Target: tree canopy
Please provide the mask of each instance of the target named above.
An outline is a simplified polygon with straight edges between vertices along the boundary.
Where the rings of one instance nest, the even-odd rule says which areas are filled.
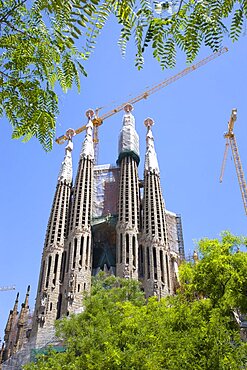
[[[25,370],[38,369],[126,369],[155,370],[166,369],[173,370],[182,369],[235,370],[247,367],[247,343],[241,340],[239,323],[236,319],[236,312],[247,313],[246,295],[247,279],[247,253],[239,250],[240,246],[246,245],[246,239],[241,239],[225,233],[220,240],[211,240],[205,239],[199,242],[199,249],[200,259],[195,263],[184,263],[180,269],[180,288],[175,296],[169,296],[158,301],[156,297],[152,297],[146,303],[138,282],[99,275],[95,280],[91,295],[84,298],[84,310],[81,314],[75,315],[57,322],[58,335],[64,340],[66,348],[65,353],[58,353],[52,352],[47,355],[41,355],[37,362],[26,365]]]
[[[247,15],[247,5],[245,0],[173,0],[169,1],[127,0],[122,1],[104,0],[69,0],[65,1],[57,0],[1,0],[0,5],[0,20],[1,24],[0,47],[2,51],[0,59],[0,115],[5,115],[13,127],[13,138],[23,138],[25,142],[34,136],[38,138],[45,150],[50,150],[55,133],[56,118],[58,114],[58,100],[55,88],[57,82],[65,92],[74,84],[80,89],[80,74],[86,75],[83,63],[90,55],[95,46],[97,37],[112,13],[122,27],[118,43],[124,56],[128,40],[134,40],[136,47],[135,63],[138,69],[143,68],[145,48],[151,47],[154,56],[163,68],[173,67],[176,62],[176,53],[179,48],[186,54],[188,62],[192,62],[203,44],[215,51],[221,48],[224,36],[229,36],[234,42],[239,38]]]

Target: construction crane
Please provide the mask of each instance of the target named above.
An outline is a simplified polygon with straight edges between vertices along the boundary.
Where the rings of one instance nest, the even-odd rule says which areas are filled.
[[[195,64],[186,68],[177,74],[157,84],[133,98],[123,103],[106,113],[99,117],[98,114],[99,108],[95,112],[91,109],[86,112],[86,116],[92,120],[94,127],[93,138],[96,157],[97,159],[97,149],[99,140],[98,135],[98,128],[103,122],[106,119],[121,111],[128,103],[132,105],[142,100],[142,99],[146,99],[151,95],[174,82],[193,71],[218,57],[229,50],[225,47],[224,47]],[[85,130],[87,125],[85,125],[75,130],[73,129],[68,129],[65,134],[59,137],[55,140],[58,144],[62,144],[69,139]]]
[[[1,291],[15,290],[16,289],[15,285],[11,285],[13,286],[4,286],[0,287],[0,291]]]
[[[231,146],[232,153],[237,174],[239,184],[243,202],[246,215],[247,215],[247,188],[243,170],[241,162],[237,144],[236,138],[233,131],[235,122],[237,118],[237,109],[232,109],[232,111],[230,119],[228,123],[228,131],[223,135],[226,140],[225,150],[221,169],[220,182],[222,182],[224,174],[227,157],[229,146]]]

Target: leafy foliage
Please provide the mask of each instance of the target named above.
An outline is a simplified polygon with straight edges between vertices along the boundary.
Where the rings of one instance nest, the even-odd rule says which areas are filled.
[[[66,352],[61,354],[53,353],[47,356],[43,355],[38,360],[36,364],[28,364],[24,369],[125,369],[156,370],[165,369],[174,370],[183,369],[190,370],[214,369],[235,370],[247,367],[247,343],[242,341],[240,337],[240,330],[234,318],[233,311],[239,309],[246,313],[246,282],[247,254],[237,249],[243,242],[246,246],[246,240],[224,233],[221,241],[204,239],[199,244],[201,259],[196,264],[186,263],[180,268],[181,288],[177,295],[157,301],[157,297],[152,297],[146,303],[137,281],[98,276],[93,286],[91,295],[84,298],[84,312],[56,322],[59,336],[66,342]]]
[[[199,263],[194,265],[190,264],[185,264],[180,267],[181,287],[188,300],[192,300],[196,297],[201,297],[210,298],[213,307],[220,308],[221,312],[230,315],[232,311],[238,309],[243,313],[247,313],[247,253],[239,251],[240,246],[247,244],[246,239],[233,236],[227,232],[222,234],[222,240],[215,239],[215,240],[202,239],[198,244],[199,252],[202,258]]]
[[[30,6],[26,0],[0,0],[0,20],[1,24],[0,47],[2,51],[0,58],[0,81],[1,85],[0,96],[0,115],[5,114],[13,127],[13,138],[24,138],[24,142],[34,136],[38,138],[45,150],[51,149],[55,131],[56,117],[58,113],[58,99],[54,89],[58,83],[64,92],[75,84],[80,90],[80,74],[87,75],[82,62],[88,58],[95,47],[97,38],[110,15],[113,14],[122,26],[118,43],[124,56],[128,42],[134,37],[136,47],[136,58],[135,63],[138,69],[142,68],[144,64],[144,53],[147,47],[151,46],[154,56],[163,68],[169,68],[175,66],[177,49],[181,49],[186,54],[188,63],[193,61],[203,43],[214,51],[218,50],[222,45],[223,38],[226,34],[235,42],[241,34],[243,25],[246,21],[247,7],[245,0],[190,0],[186,1],[178,0],[167,1],[131,0],[118,1],[108,0],[65,0],[34,0]],[[226,24],[231,24],[228,31]]]

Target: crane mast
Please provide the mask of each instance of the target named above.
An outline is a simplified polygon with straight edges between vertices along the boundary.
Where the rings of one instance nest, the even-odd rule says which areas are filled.
[[[130,104],[135,104],[143,99],[147,99],[151,95],[174,82],[193,71],[218,57],[229,50],[225,47],[224,47],[195,64],[186,68],[177,74],[159,83],[148,89],[142,93],[131,99],[123,103],[111,110],[107,112],[100,117],[98,117],[98,110],[95,112],[91,109],[86,112],[86,116],[91,118],[94,127],[93,138],[96,157],[97,159],[98,144],[99,140],[98,135],[98,128],[103,122],[106,119],[121,111],[125,105]],[[70,138],[80,133],[86,129],[86,125],[84,125],[75,130],[71,129],[67,130],[65,134],[59,137],[55,140],[57,144],[62,144]]]
[[[237,118],[237,109],[233,109],[231,115],[230,120],[228,124],[228,132],[225,133],[224,136],[226,139],[226,143],[223,161],[222,165],[220,178],[220,182],[222,182],[224,173],[229,145],[231,146],[232,154],[234,159],[234,163],[236,170],[238,180],[242,198],[245,211],[245,212],[247,216],[247,187],[244,175],[243,167],[242,166],[240,157],[237,143],[235,135],[233,131],[234,127],[234,124]]]

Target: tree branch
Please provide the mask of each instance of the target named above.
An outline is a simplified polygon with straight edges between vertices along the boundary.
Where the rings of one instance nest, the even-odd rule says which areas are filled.
[[[9,21],[5,20],[1,23],[6,23],[11,29],[19,33],[24,34],[26,33],[24,32],[21,30],[20,30],[14,26]]]
[[[0,18],[0,22],[2,22],[6,21],[9,16],[10,16],[12,12],[18,8],[18,7],[23,5],[23,4],[27,2],[27,0],[22,0],[21,2],[17,4],[12,8],[4,15]]]

